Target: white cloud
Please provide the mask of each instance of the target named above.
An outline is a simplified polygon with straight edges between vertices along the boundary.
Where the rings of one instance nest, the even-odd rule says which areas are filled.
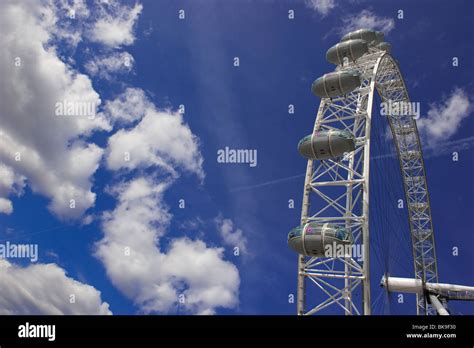
[[[7,198],[10,194],[15,194],[19,196],[23,194],[23,190],[25,186],[25,182],[26,178],[24,176],[18,175],[14,172],[12,168],[0,163],[0,213],[11,214],[13,210],[12,202]]]
[[[152,166],[158,166],[175,175],[177,166],[196,174],[202,179],[204,175],[202,168],[203,159],[199,151],[199,142],[197,137],[193,135],[188,125],[184,123],[182,114],[168,110],[161,111],[156,109],[154,105],[147,100],[144,92],[136,89],[127,89],[123,95],[106,106],[106,114],[112,119],[120,119],[130,121],[139,117],[143,117],[135,127],[129,130],[121,129],[109,138],[106,154],[107,167],[112,170],[125,169],[146,168]],[[136,110],[131,106],[137,106]],[[129,158],[124,154],[129,154]]]
[[[101,300],[101,293],[92,286],[79,282],[67,276],[64,270],[54,264],[35,264],[25,267],[16,266],[5,260],[0,260],[0,315],[78,315],[82,314],[97,315],[111,314],[108,303]],[[75,303],[70,302],[71,295],[75,296]]]
[[[341,34],[345,34],[348,32],[353,31],[359,29],[372,29],[382,31],[386,35],[395,27],[395,23],[394,19],[386,17],[380,17],[370,10],[365,9],[358,14],[353,14],[343,18],[343,24]]]
[[[89,103],[95,107],[101,103],[100,97],[93,88],[90,80],[86,75],[80,74],[59,59],[54,46],[49,45],[54,35],[51,31],[51,25],[54,21],[50,8],[36,2],[19,3],[3,2],[0,14],[0,44],[3,48],[0,52],[0,74],[2,78],[0,89],[0,98],[2,102],[0,113],[0,161],[12,169],[16,175],[27,177],[29,186],[35,191],[51,198],[50,210],[61,218],[76,218],[95,203],[95,194],[91,192],[91,177],[99,165],[103,150],[93,144],[87,143],[87,136],[98,130],[110,130],[111,126],[104,117],[97,117],[93,120],[82,116],[55,116],[55,105],[64,101]],[[71,199],[75,200],[76,208],[70,209]]]
[[[97,245],[96,255],[102,261],[111,280],[125,295],[132,299],[145,313],[156,312],[166,313],[176,311],[180,295],[184,295],[184,302],[180,308],[190,313],[213,314],[218,307],[233,308],[238,302],[239,275],[237,269],[233,264],[222,259],[223,248],[208,248],[203,241],[181,238],[172,240],[165,253],[160,245],[160,239],[166,232],[172,217],[163,201],[164,192],[171,182],[158,182],[150,178],[140,177],[116,186],[111,190],[119,202],[115,210],[104,213],[102,226],[105,236]]]
[[[106,102],[104,108],[104,114],[109,118],[112,123],[118,122],[129,123],[143,118],[148,110],[155,108],[147,98],[143,90],[136,88],[127,88],[123,93],[113,100]]]
[[[228,219],[224,219],[220,214],[215,220],[216,225],[221,236],[225,244],[230,246],[233,248],[238,246],[240,253],[245,254],[248,252],[247,245],[248,244],[247,239],[244,235],[242,230],[234,227],[232,220]]]
[[[114,75],[127,73],[131,71],[134,63],[134,59],[132,55],[127,52],[116,52],[107,55],[101,56],[96,56],[85,64],[85,68],[89,74],[93,76],[97,76],[106,79],[111,79]]]
[[[8,215],[12,213],[13,212],[13,208],[12,203],[11,201],[5,198],[0,197],[0,213],[3,213]]]
[[[322,15],[324,16],[328,14],[331,10],[335,8],[336,6],[335,0],[306,0],[305,3],[308,7],[318,12]]]
[[[23,8],[29,12],[33,17],[37,19],[37,24],[41,26],[43,30],[47,31],[51,39],[56,40],[61,40],[62,43],[76,49],[78,43],[82,40],[82,33],[84,29],[88,24],[88,20],[90,17],[90,12],[85,0],[47,0],[32,2],[34,1],[24,1],[3,0],[0,4],[2,9],[13,5]]]
[[[88,8],[85,0],[59,0],[61,1],[56,1],[55,5],[59,5],[59,7],[65,10],[67,16],[72,19],[84,18],[90,15],[90,12]]]
[[[134,26],[140,14],[143,7],[142,5],[137,3],[132,7],[122,6],[117,2],[113,2],[109,3],[103,2],[99,12],[101,15],[93,25],[90,31],[90,41],[101,43],[107,46],[113,48],[119,47],[125,45],[129,45],[133,43],[135,39],[134,30]]]
[[[199,240],[193,241],[186,238],[181,238],[173,241],[164,261],[163,266],[166,270],[165,275],[179,286],[182,280],[185,284],[187,289],[182,292],[185,296],[185,307],[193,313],[202,314],[213,314],[216,307],[221,307],[230,308],[236,306],[238,302],[238,290],[240,281],[237,269],[232,263],[222,260],[223,248],[208,248],[204,242]]]
[[[440,104],[431,104],[426,117],[423,117],[416,121],[424,143],[428,143],[428,146],[433,146],[438,143],[447,141],[457,132],[461,125],[463,120],[469,116],[473,108],[469,98],[463,89],[459,88],[455,88],[448,97],[443,100]]]
[[[51,17],[51,26],[47,29],[53,33],[55,37],[75,48],[82,40],[82,33],[87,22],[88,18],[90,18],[90,11],[86,4],[85,0],[77,0],[69,1],[65,0],[55,1],[56,2],[50,1],[49,4],[50,12],[52,13]],[[49,8],[46,5],[45,8]]]

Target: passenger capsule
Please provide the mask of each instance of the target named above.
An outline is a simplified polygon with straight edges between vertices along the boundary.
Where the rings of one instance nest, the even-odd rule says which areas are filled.
[[[344,153],[355,151],[355,139],[352,133],[346,130],[324,130],[322,131],[318,131],[303,138],[298,144],[298,151],[304,158],[320,160],[331,158],[339,157],[344,155]]]
[[[341,38],[341,42],[353,39],[361,39],[365,41],[370,45],[375,45],[383,41],[384,39],[384,33],[369,29],[360,29],[355,31],[351,32],[348,33]]]
[[[331,257],[340,256],[333,253],[337,253],[341,246],[351,246],[353,239],[352,233],[340,225],[327,223],[323,224],[314,222],[310,222],[292,229],[288,235],[288,244],[291,249],[302,255],[317,257]]]
[[[375,46],[375,47],[388,53],[392,52],[391,51],[391,44],[387,42],[381,42],[376,45]]]
[[[343,64],[344,58],[348,58],[349,60],[354,61],[361,57],[369,51],[367,42],[363,40],[359,39],[354,39],[341,42],[333,46],[327,51],[326,56],[327,61],[336,65]]]
[[[338,72],[334,72],[326,74],[319,78],[314,81],[311,87],[313,94],[322,98],[330,98],[342,95],[349,93],[355,89],[360,86],[361,82],[360,76],[357,71],[342,71]]]

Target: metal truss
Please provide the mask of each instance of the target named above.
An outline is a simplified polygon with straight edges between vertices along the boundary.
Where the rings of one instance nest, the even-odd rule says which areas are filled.
[[[353,250],[361,251],[358,257],[352,252],[325,258],[299,256],[298,265],[298,314],[305,315],[314,314],[331,305],[339,306],[344,314],[371,314],[370,282],[369,189],[371,122],[374,94],[377,90],[383,102],[400,103],[409,103],[407,91],[399,69],[393,58],[387,52],[371,47],[370,52],[356,61],[339,66],[335,70],[357,70],[361,75],[362,82],[359,88],[347,95],[336,98],[323,98],[319,107],[313,131],[333,129],[342,129],[350,131],[355,136],[356,146],[354,151],[346,154],[341,158],[318,161],[309,160],[307,164],[301,219],[302,224],[312,221],[323,223],[327,222],[344,224],[347,230],[352,232],[354,239]],[[409,213],[409,224],[412,238],[415,278],[424,282],[437,282],[437,271],[430,205],[422,153],[416,123],[411,115],[387,115],[398,156],[405,189],[405,197]],[[307,309],[306,297],[309,284],[314,284],[323,296],[323,301]],[[434,312],[428,299],[423,295],[417,294],[417,314],[429,314]],[[354,292],[361,285],[361,295],[355,296]]]

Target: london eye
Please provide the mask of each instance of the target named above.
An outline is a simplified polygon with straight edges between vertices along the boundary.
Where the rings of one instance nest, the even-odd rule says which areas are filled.
[[[341,41],[327,51],[326,59],[336,65],[335,71],[326,74],[315,80],[312,86],[312,92],[321,99],[312,132],[301,140],[298,145],[299,153],[308,160],[306,169],[300,225],[288,234],[288,244],[298,255],[297,311],[299,315],[318,314],[330,306],[336,306],[341,314],[372,314],[371,282],[378,281],[387,293],[407,293],[416,295],[416,313],[420,315],[435,314],[448,315],[447,300],[474,300],[474,287],[439,283],[434,233],[428,188],[421,144],[415,118],[410,112],[399,112],[410,107],[410,101],[405,83],[396,60],[391,55],[391,45],[384,41],[383,33],[367,29],[361,29],[344,35]],[[411,241],[411,261],[412,277],[399,277],[387,271],[381,279],[372,279],[370,266],[371,248],[376,247],[370,234],[369,213],[373,198],[370,188],[371,140],[385,135],[371,132],[374,100],[377,93],[382,102],[391,106],[386,116],[401,177],[401,184],[407,209],[406,233]],[[317,295],[310,294],[309,287],[314,287]],[[385,214],[382,210],[375,214]]]

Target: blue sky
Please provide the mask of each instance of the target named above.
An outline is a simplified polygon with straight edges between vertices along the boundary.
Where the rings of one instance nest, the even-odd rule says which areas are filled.
[[[142,313],[295,314],[295,304],[287,302],[289,294],[296,294],[296,256],[286,245],[286,235],[299,221],[306,163],[295,150],[298,140],[311,132],[319,101],[310,91],[312,80],[335,68],[325,60],[325,52],[348,30],[364,26],[383,30],[404,75],[412,102],[420,102],[422,137],[435,232],[440,283],[472,284],[474,277],[472,246],[473,168],[472,71],[472,4],[468,1],[344,1],[154,1],[107,3],[39,2],[32,6],[2,2],[2,44],[9,48],[0,54],[6,83],[1,87],[0,128],[3,136],[0,160],[5,180],[1,187],[0,242],[38,244],[39,259],[36,265],[21,259],[9,259],[0,272],[0,313],[99,313],[128,314]],[[403,196],[397,163],[390,158],[373,160],[371,211],[373,296],[377,313],[415,314],[414,297],[409,295],[401,305],[377,288],[381,276],[388,268],[393,275],[408,276],[413,267],[406,212],[397,208],[396,198]],[[64,100],[95,102],[97,117],[93,120],[52,115],[54,103]],[[258,150],[257,165],[217,163],[217,150],[225,148]],[[375,105],[372,156],[383,155],[394,150],[384,137],[386,127]],[[449,303],[453,313],[474,314],[473,303]],[[379,233],[382,214],[389,219],[387,236]],[[10,159],[18,149],[24,158],[20,163]],[[122,160],[123,151],[131,151],[132,161]],[[79,205],[72,210],[67,206],[72,196]],[[20,68],[11,63],[17,56],[23,59]],[[21,293],[30,293],[37,301],[23,299]],[[77,294],[78,302],[70,304],[70,294]],[[295,105],[295,114],[288,114],[288,104]],[[288,199],[294,199],[295,209],[288,209]],[[453,57],[459,57],[459,67],[452,66]],[[122,250],[131,246],[131,255],[123,255]],[[295,19],[288,19],[288,10],[294,10]],[[240,255],[234,255],[234,246],[240,246]],[[458,152],[459,161],[452,161],[454,151]],[[178,112],[180,104],[185,106],[184,115]],[[179,19],[179,10],[184,10],[185,19]],[[397,19],[398,10],[403,10],[403,19]],[[239,57],[239,67],[234,66],[234,57]],[[378,255],[391,255],[387,262]],[[337,315],[337,307],[326,312]],[[76,18],[67,18],[73,9]]]

